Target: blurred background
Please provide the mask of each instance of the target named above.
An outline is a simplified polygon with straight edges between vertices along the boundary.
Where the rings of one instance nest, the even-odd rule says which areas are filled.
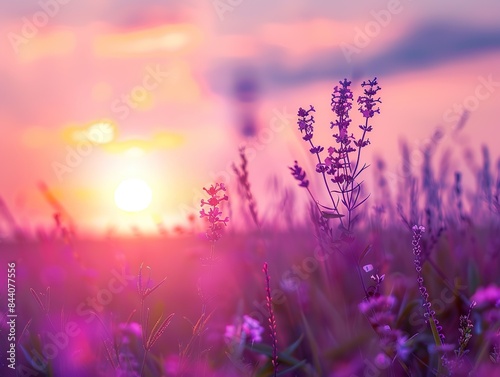
[[[500,3],[496,1],[375,1],[356,3],[304,0],[267,2],[258,0],[155,1],[24,0],[0,3],[0,236],[21,228],[28,233],[42,232],[54,225],[54,213],[64,214],[82,236],[100,236],[112,232],[127,234],[133,229],[156,233],[160,224],[167,229],[189,222],[189,214],[197,214],[203,188],[216,181],[236,183],[230,164],[239,163],[238,148],[246,145],[251,179],[261,212],[272,207],[271,185],[299,190],[288,171],[295,159],[312,174],[314,163],[296,128],[297,107],[316,106],[317,133],[325,147],[329,141],[330,104],[332,88],[344,77],[352,80],[355,98],[361,94],[359,83],[377,75],[382,91],[381,115],[374,118],[370,145],[362,159],[370,164],[379,156],[386,160],[388,180],[396,183],[401,175],[400,139],[407,140],[413,169],[422,169],[422,151],[429,147],[448,148],[450,165],[465,170],[464,164],[480,164],[480,145],[489,145],[494,163],[499,155],[497,146],[500,111]],[[478,157],[462,158],[471,149]],[[353,128],[357,128],[359,117],[354,116]],[[370,186],[372,170],[365,179]],[[430,139],[438,129],[440,138]]]

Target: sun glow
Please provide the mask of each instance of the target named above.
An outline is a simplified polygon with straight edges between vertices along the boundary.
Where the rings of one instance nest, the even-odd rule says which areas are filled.
[[[124,180],[117,187],[114,194],[115,205],[120,209],[127,212],[138,212],[148,208],[152,200],[152,191],[149,185],[144,180],[132,178]]]

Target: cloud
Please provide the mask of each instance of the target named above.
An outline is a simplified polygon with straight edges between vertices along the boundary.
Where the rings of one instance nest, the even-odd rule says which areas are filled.
[[[335,79],[346,76],[353,78],[377,75],[391,75],[434,67],[454,61],[463,60],[491,52],[500,51],[500,29],[467,26],[457,23],[445,23],[436,21],[420,24],[388,43],[384,44],[385,47],[368,51],[361,48],[352,60],[356,63],[349,63],[340,47],[321,48],[317,44],[315,51],[309,50],[306,56],[294,57],[294,53],[276,49],[275,42],[262,47],[260,55],[252,63],[259,68],[260,80],[275,88],[300,85],[311,82]],[[222,84],[219,79],[224,72],[226,78],[238,70],[241,61],[236,58],[218,62],[211,72],[212,84],[215,91],[230,95],[230,83]],[[290,58],[294,58],[294,65],[289,64]],[[251,66],[252,62],[247,60],[246,64]],[[389,29],[383,32],[390,33]]]
[[[191,50],[199,45],[202,39],[202,33],[195,25],[187,23],[179,23],[153,27],[146,27],[139,30],[109,34],[97,35],[94,44],[94,50],[97,56],[112,57],[143,56],[144,54],[157,53],[155,54]]]
[[[482,29],[474,27],[466,27],[460,24],[446,24],[437,22],[423,25],[413,31],[392,46],[366,62],[363,68],[367,73],[394,74],[405,71],[425,69],[429,67],[447,63],[454,60],[462,60],[495,51],[500,51],[500,29]]]

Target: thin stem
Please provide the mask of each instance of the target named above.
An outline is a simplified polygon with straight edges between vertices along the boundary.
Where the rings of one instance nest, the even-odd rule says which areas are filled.
[[[336,204],[330,189],[326,176],[325,172],[321,172],[325,186],[326,186],[329,196],[331,200],[334,211],[339,215],[340,215],[337,204]],[[322,162],[318,151],[315,154],[319,163],[321,164]],[[310,145],[314,148],[316,146],[311,142],[313,141],[309,140]],[[341,217],[339,217],[342,226],[344,226],[343,221]]]
[[[368,293],[361,273],[361,269],[358,262],[356,260],[353,253],[351,253],[352,258],[357,270],[358,276],[361,282],[365,295],[368,295]]]
[[[353,177],[357,171],[359,165],[361,152],[362,147],[360,146],[358,149],[357,159],[355,167],[353,171]],[[363,131],[363,132],[360,145],[362,145],[363,144],[366,133],[366,127],[368,127],[368,117],[365,122],[365,128]]]

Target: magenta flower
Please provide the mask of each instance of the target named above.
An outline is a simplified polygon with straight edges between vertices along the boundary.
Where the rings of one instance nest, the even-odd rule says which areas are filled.
[[[486,287],[481,287],[476,291],[472,297],[472,300],[476,302],[478,308],[483,308],[500,307],[500,288],[493,284]]]
[[[244,315],[242,324],[236,325],[226,325],[225,332],[224,336],[227,342],[244,343],[248,338],[253,344],[254,342],[258,343],[262,341],[262,336],[264,329],[259,322],[259,321],[247,315]]]
[[[369,299],[361,302],[358,306],[359,310],[364,314],[368,315],[374,312],[384,312],[390,310],[394,306],[396,301],[394,296],[387,296],[381,295],[377,297],[372,297]]]
[[[228,200],[228,196],[224,193],[226,190],[224,184],[215,183],[217,184],[211,186],[209,189],[203,188],[210,197],[208,200],[201,199],[201,207],[207,205],[211,207],[207,213],[203,207],[200,213],[200,218],[207,218],[209,223],[209,228],[207,231],[207,238],[211,241],[215,241],[219,240],[222,234],[223,226],[226,226],[229,220],[228,216],[222,219],[222,212],[219,207],[220,203]]]
[[[247,315],[243,316],[244,321],[242,327],[243,332],[251,339],[252,343],[255,342],[259,342],[263,341],[261,336],[264,330],[264,329],[257,320]]]

